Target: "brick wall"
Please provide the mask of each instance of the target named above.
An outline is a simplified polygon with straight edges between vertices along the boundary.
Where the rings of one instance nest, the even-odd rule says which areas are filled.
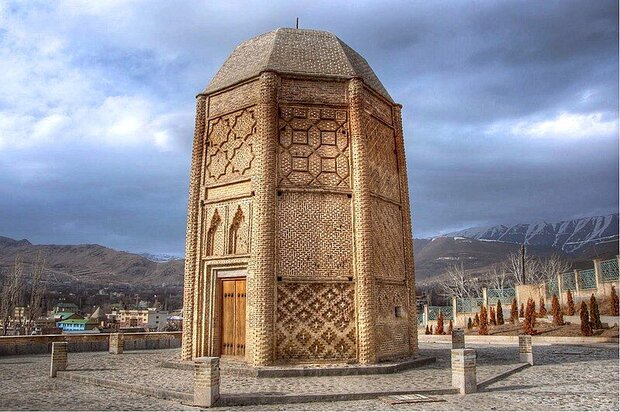
[[[51,346],[52,342],[68,342],[68,352],[108,351],[109,334],[105,333],[99,334],[76,334],[54,335],[30,336],[0,336],[0,356],[51,353]],[[181,346],[181,332],[156,332],[148,333],[131,333],[123,334],[125,342],[123,347],[126,350],[177,348]]]

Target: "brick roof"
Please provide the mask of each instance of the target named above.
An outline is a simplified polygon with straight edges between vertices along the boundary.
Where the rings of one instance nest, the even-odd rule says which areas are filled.
[[[279,28],[273,31],[248,40],[237,46],[216,74],[203,93],[211,93],[242,81],[256,76],[264,71],[272,71],[283,74],[304,75],[323,77],[334,77],[346,79],[357,77],[363,78],[364,83],[391,102],[393,102],[391,97],[365,59],[332,33],[322,31],[302,29]]]

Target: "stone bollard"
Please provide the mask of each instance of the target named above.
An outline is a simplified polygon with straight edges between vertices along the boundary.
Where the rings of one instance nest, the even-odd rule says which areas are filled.
[[[194,359],[194,406],[203,407],[211,407],[216,403],[220,396],[220,377],[219,358],[215,357],[202,357]]]
[[[452,337],[452,349],[465,349],[465,341],[464,330],[462,329],[453,329],[451,337]]]
[[[123,354],[124,340],[123,334],[119,333],[111,333],[109,337],[109,353],[114,354]]]
[[[52,342],[52,351],[50,371],[50,377],[53,378],[57,377],[57,371],[66,370],[67,364],[67,342]]]
[[[533,359],[532,344],[532,335],[519,335],[519,356],[520,362],[529,363],[530,365],[534,365]]]
[[[476,353],[474,349],[453,349],[451,352],[452,374],[452,386],[459,389],[460,394],[463,395],[477,392],[476,369]]]

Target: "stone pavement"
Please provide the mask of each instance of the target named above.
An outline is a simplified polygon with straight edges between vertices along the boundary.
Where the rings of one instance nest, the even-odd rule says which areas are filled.
[[[520,372],[490,386],[482,392],[469,396],[449,395],[434,396],[446,402],[392,405],[376,400],[247,406],[241,409],[257,410],[529,410],[619,410],[618,345],[598,345],[594,346],[539,346],[534,348],[536,366]],[[181,403],[157,399],[142,395],[59,379],[48,379],[49,356],[31,355],[0,358],[0,376],[4,385],[0,397],[0,409],[61,410],[90,410],[113,409],[131,410],[194,409]],[[241,376],[224,370],[222,374],[222,394],[255,393],[274,394],[363,392],[367,391],[437,389],[450,387],[449,347],[445,345],[422,344],[424,355],[437,356],[437,363],[417,369],[389,375],[287,378],[254,378]],[[110,379],[119,379],[134,384],[186,392],[191,391],[191,371],[158,367],[162,362],[175,356],[178,350],[130,351],[117,356],[100,353],[77,353],[69,355],[69,369],[76,373]],[[495,347],[474,345],[478,352],[478,382],[516,364],[518,353],[516,346],[501,346]]]

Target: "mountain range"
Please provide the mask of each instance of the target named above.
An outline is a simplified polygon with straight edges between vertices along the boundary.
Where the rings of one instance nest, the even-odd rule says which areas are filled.
[[[500,225],[482,228],[472,228],[450,233],[444,236],[457,237],[464,237],[486,241],[492,241],[539,246],[553,247],[568,254],[576,254],[594,245],[607,242],[618,242],[619,214],[615,213],[609,215],[583,218],[563,221],[555,223],[541,222],[529,224],[518,224],[510,226]]]
[[[501,225],[485,228],[472,228],[429,239],[414,239],[414,250],[417,279],[422,282],[429,281],[442,274],[449,265],[462,262],[464,269],[482,271],[490,265],[504,260],[510,253],[518,252],[521,244],[527,245],[527,253],[538,256],[558,254],[570,261],[577,267],[591,265],[590,260],[596,258],[611,258],[618,254],[618,213],[606,216],[591,217],[555,223],[520,224],[509,226]],[[69,245],[34,245],[25,239],[17,240],[0,236],[0,271],[7,271],[14,263],[16,256],[20,255],[26,265],[31,265],[40,253],[45,259],[46,265],[45,276],[47,282],[69,284],[76,281],[100,285],[182,285],[184,259],[164,254],[137,254],[116,250],[95,244]]]

